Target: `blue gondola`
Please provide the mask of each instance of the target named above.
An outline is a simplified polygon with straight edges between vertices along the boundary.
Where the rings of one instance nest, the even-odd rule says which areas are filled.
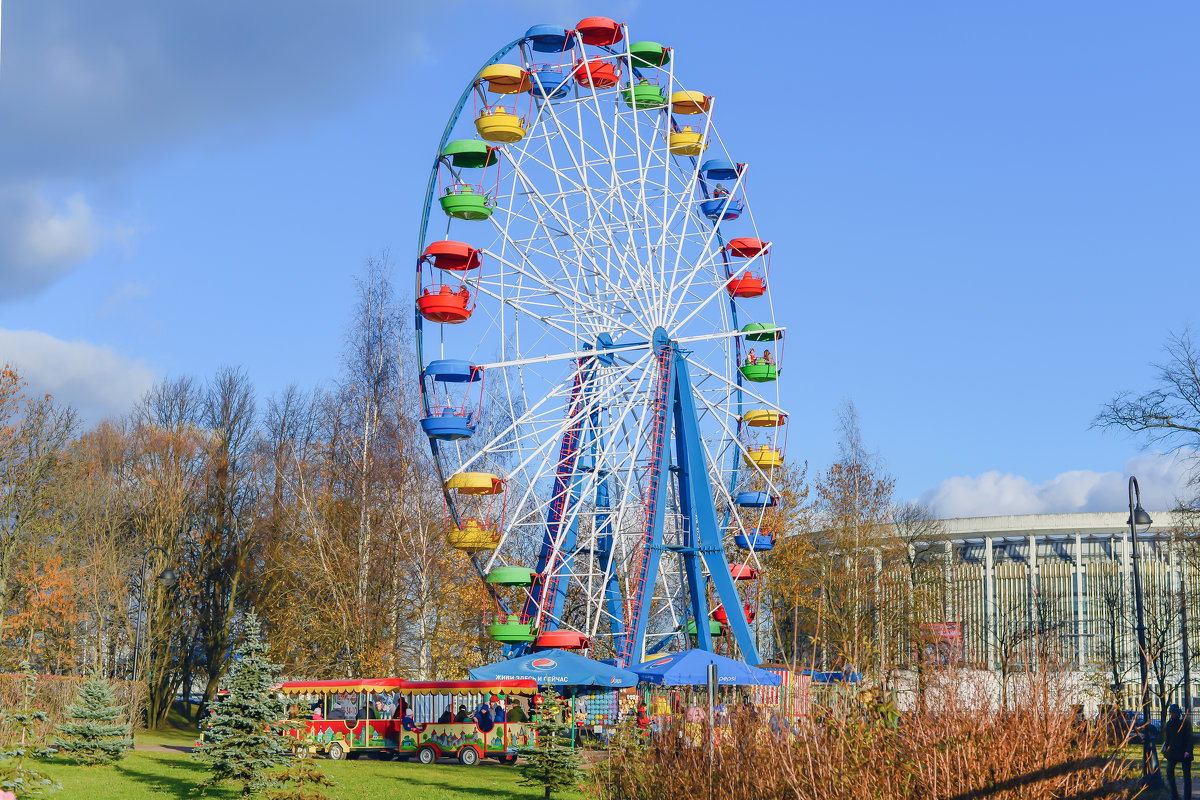
[[[540,65],[530,70],[531,86],[529,91],[533,96],[545,99],[556,100],[567,96],[570,89],[570,74],[561,67],[550,65]]]
[[[774,537],[768,532],[763,532],[762,529],[756,528],[746,533],[740,533],[735,536],[735,544],[740,549],[758,551],[769,551],[773,549],[774,545]]]
[[[732,221],[740,217],[744,209],[741,198],[725,195],[700,202],[701,213],[711,221]]]
[[[735,165],[725,159],[716,158],[703,161],[699,171],[700,178],[706,182],[725,181],[736,181],[739,176],[739,171]]]
[[[479,405],[482,400],[483,369],[461,360],[446,359],[433,361],[426,366],[422,377],[430,380],[429,391],[432,397],[428,414],[421,419],[422,428],[430,439],[452,441],[468,438],[473,434],[479,418]],[[461,402],[452,402],[450,384],[465,384],[469,387],[463,394]],[[470,384],[479,384],[478,400],[474,399],[475,390]]]
[[[771,507],[775,505],[776,498],[765,491],[745,491],[739,493],[734,500],[739,507],[748,508],[756,508]]]
[[[562,26],[550,24],[537,24],[527,30],[526,35],[532,49],[538,52],[563,52],[575,46],[575,32],[566,29]]]

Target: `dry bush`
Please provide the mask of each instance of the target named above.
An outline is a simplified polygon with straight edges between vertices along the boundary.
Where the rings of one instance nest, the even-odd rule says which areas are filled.
[[[883,707],[863,703],[851,697],[833,697],[800,728],[791,732],[753,712],[735,713],[718,735],[711,762],[705,746],[706,724],[671,726],[642,746],[629,746],[628,736],[609,752],[608,758],[592,771],[591,795],[608,800],[782,799],[829,800],[848,798],[958,800],[1075,800],[1132,797],[1136,788],[1126,761],[1118,755],[1100,726],[1077,723],[1065,696],[1046,678],[1035,681],[1015,698],[1006,713],[988,712],[950,692],[936,708],[897,719]]]
[[[65,721],[65,709],[76,701],[80,687],[85,682],[85,678],[48,675],[38,676],[33,697],[33,708],[47,713],[47,719],[36,724],[33,731],[38,739],[44,740],[53,734],[55,726]],[[132,708],[136,719],[140,719],[145,708],[146,692],[145,686],[128,681],[111,681],[119,703],[125,706],[127,712]],[[24,678],[20,673],[0,674],[0,710],[17,710],[23,706]],[[0,732],[0,748],[10,744]]]

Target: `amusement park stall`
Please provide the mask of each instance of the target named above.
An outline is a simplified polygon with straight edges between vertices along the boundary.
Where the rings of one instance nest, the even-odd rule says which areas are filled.
[[[601,737],[611,732],[624,713],[631,717],[636,708],[635,688],[639,680],[636,673],[568,651],[551,649],[499,662],[472,670],[471,677],[476,680],[533,680],[540,686],[551,686],[560,694],[570,699],[576,729]]]
[[[660,724],[670,717],[681,718],[686,722],[698,722],[706,715],[709,666],[715,666],[717,673],[718,701],[720,705],[755,701],[756,693],[764,687],[779,687],[784,679],[775,672],[751,666],[737,660],[699,649],[691,649],[651,659],[634,667],[642,684],[641,690],[648,714]]]

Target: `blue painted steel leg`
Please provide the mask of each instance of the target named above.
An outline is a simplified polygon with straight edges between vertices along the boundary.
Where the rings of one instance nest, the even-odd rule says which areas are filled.
[[[607,474],[597,474],[596,506],[597,556],[599,562],[599,566],[608,577],[605,587],[605,604],[610,620],[614,651],[618,653],[622,651],[626,634],[625,630],[621,588],[616,568],[612,563],[613,553],[613,536],[609,497],[609,478]]]
[[[676,350],[676,383],[675,411],[678,419],[679,456],[676,461],[680,472],[680,494],[687,497],[691,505],[690,515],[697,523],[694,530],[700,554],[706,565],[716,593],[728,617],[728,624],[734,635],[743,658],[747,663],[759,664],[760,657],[731,575],[718,522],[713,494],[701,444],[698,418],[686,358]],[[693,593],[691,600],[692,609],[704,609],[703,591]],[[706,610],[705,616],[696,618],[698,632],[708,623]],[[692,590],[689,572],[689,593]]]
[[[683,412],[684,397],[683,388],[687,373],[686,361],[676,350],[674,354],[675,363],[675,380],[672,395],[676,432],[676,465],[678,485],[678,500],[685,530],[684,547],[682,555],[689,599],[689,612],[696,625],[697,644],[699,648],[710,652],[714,651],[710,626],[704,578],[699,550],[697,503],[704,501],[694,496],[695,488],[693,475],[697,462],[702,473],[707,474],[702,454],[693,452],[687,436],[681,435],[687,430]]]

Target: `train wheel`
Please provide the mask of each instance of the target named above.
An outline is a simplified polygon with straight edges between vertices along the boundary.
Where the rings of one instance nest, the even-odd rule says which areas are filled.
[[[347,754],[345,746],[339,742],[334,742],[329,746],[327,754],[329,759],[334,760],[344,760]]]
[[[436,758],[436,753],[433,747],[423,746],[417,750],[417,759],[420,764],[431,764],[435,762]]]
[[[474,748],[468,746],[462,748],[458,755],[459,762],[465,766],[474,766],[478,764],[480,760],[479,752]]]

